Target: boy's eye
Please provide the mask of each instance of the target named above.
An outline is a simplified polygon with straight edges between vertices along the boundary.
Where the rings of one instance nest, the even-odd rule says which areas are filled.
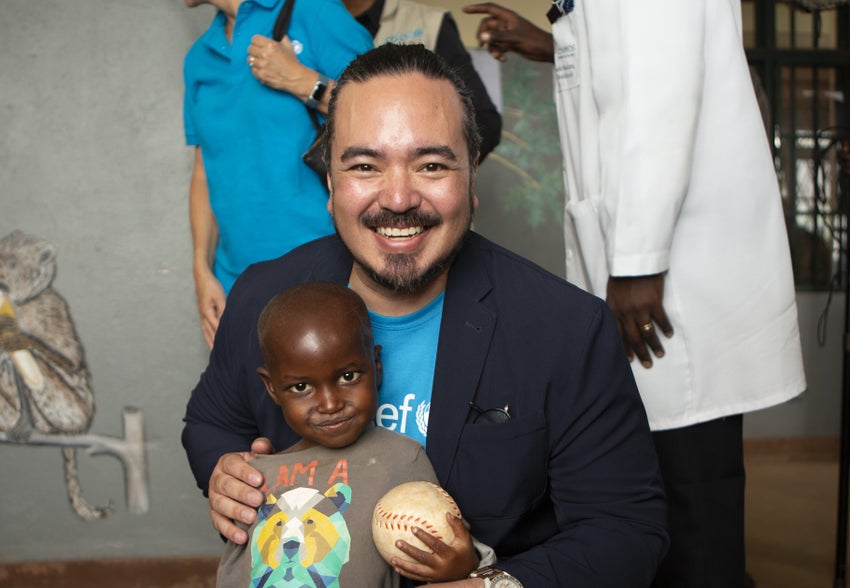
[[[309,385],[303,382],[298,383],[293,385],[287,389],[298,394],[303,394],[307,393],[311,389]]]
[[[359,380],[361,376],[361,372],[350,371],[344,373],[340,378],[340,383],[344,383],[349,384],[353,383]]]

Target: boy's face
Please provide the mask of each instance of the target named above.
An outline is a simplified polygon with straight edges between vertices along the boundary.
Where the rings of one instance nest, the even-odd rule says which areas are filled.
[[[364,341],[360,327],[351,316],[329,312],[321,317],[303,317],[289,323],[287,330],[278,329],[271,331],[268,348],[272,358],[271,365],[257,369],[267,390],[277,405],[281,407],[285,420],[292,430],[302,437],[301,448],[317,445],[334,448],[344,447],[355,442],[374,418],[377,404],[377,388],[380,376],[380,362],[377,347],[373,352]]]

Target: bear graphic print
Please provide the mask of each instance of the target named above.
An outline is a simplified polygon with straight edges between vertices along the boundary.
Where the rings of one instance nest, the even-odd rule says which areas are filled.
[[[344,564],[348,562],[351,541],[346,521],[342,515],[351,503],[351,487],[342,483],[336,483],[323,494],[316,489],[303,487],[287,490],[278,496],[269,494],[265,505],[259,509],[257,523],[251,537],[251,586],[255,588],[268,588],[285,586],[324,587],[337,586],[339,574]]]
[[[379,427],[369,426],[355,443],[340,449],[318,446],[270,455],[255,455],[250,462],[264,477],[262,491],[266,498],[253,525],[239,524],[248,533],[245,544],[226,543],[218,571],[216,588],[399,588],[401,579],[380,555],[372,540],[372,516],[376,503],[391,488],[414,479],[437,483],[436,477],[422,445],[406,436]]]

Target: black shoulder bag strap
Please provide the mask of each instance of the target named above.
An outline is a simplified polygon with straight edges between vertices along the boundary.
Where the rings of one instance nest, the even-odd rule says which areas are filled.
[[[295,0],[285,0],[284,4],[275,22],[272,35],[274,40],[280,42],[286,34],[288,29],[295,3]],[[314,110],[305,106],[312,121],[314,127],[317,132],[321,130],[322,126]]]
[[[277,42],[281,41],[286,34],[292,14],[295,2],[295,0],[286,0],[278,16],[274,25],[272,36]]]

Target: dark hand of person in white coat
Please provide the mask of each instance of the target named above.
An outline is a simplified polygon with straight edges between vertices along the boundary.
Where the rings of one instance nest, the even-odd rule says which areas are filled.
[[[618,327],[629,361],[636,355],[644,368],[651,368],[653,363],[650,351],[658,358],[664,357],[664,349],[659,338],[656,325],[667,338],[673,337],[673,329],[662,304],[665,273],[651,275],[630,277],[610,277],[607,286],[607,301],[616,318]]]
[[[480,22],[476,36],[481,47],[486,47],[492,56],[501,61],[505,61],[507,52],[514,52],[531,61],[554,62],[554,45],[552,35],[536,26],[513,11],[490,2],[464,6],[463,11],[468,14],[484,14],[489,15]]]

